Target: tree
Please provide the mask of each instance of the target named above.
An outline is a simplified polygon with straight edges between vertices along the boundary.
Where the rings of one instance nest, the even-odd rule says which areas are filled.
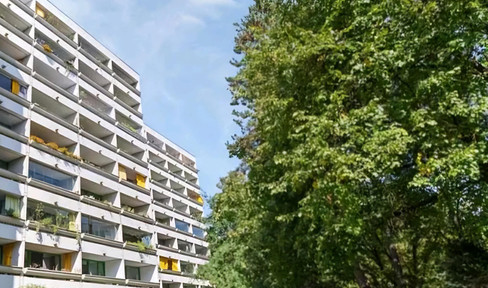
[[[213,213],[209,218],[210,263],[202,268],[200,273],[218,287],[480,287],[488,281],[488,204],[487,200],[488,176],[488,60],[486,51],[488,35],[488,2],[476,0],[348,0],[257,0],[239,26],[235,50],[243,59],[232,63],[240,68],[236,76],[229,79],[237,122],[243,130],[229,146],[230,154],[242,160],[242,166],[221,181],[222,192],[212,200]]]

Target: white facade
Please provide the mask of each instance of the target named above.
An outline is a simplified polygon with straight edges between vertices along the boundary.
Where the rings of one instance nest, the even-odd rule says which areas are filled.
[[[46,0],[0,0],[0,283],[2,288],[16,288],[31,284],[43,285],[47,288],[137,287],[198,288],[207,287],[209,282],[194,278],[197,267],[207,262],[208,250],[203,224],[199,221],[203,210],[195,159],[192,155],[145,125],[142,118],[140,83],[138,74],[80,27]]]

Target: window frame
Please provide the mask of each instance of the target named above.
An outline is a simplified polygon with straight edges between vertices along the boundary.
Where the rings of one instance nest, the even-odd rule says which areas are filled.
[[[96,276],[100,276],[105,277],[106,275],[106,270],[105,263],[104,261],[100,261],[88,259],[82,259],[82,270],[82,274]],[[89,272],[90,263],[96,263],[97,267],[97,273],[99,274],[93,274]],[[88,263],[86,264],[87,270],[88,268],[88,273],[84,273],[84,271],[83,267],[85,266],[83,263],[84,262]],[[103,276],[98,273],[100,270],[100,263]]]

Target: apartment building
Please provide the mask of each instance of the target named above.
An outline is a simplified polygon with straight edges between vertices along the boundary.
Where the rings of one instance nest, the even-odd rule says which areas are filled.
[[[36,287],[55,288],[153,287],[174,288],[201,288],[209,283],[193,276],[199,265],[207,263],[208,249],[204,228],[199,220],[203,211],[195,159],[192,155],[145,125],[143,119],[139,75],[126,64],[46,0],[0,0],[0,288]]]

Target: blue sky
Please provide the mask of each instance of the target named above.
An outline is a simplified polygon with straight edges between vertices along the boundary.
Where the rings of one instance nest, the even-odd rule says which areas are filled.
[[[232,121],[230,97],[225,77],[234,75],[236,70],[229,64],[229,60],[236,56],[233,51],[235,31],[233,24],[245,16],[252,1],[248,0],[159,0],[155,1],[143,0],[85,0],[79,1],[51,0],[51,2],[137,71],[141,75],[142,105],[145,122],[151,127],[196,156],[202,190],[211,195],[217,192],[216,184],[220,178],[238,165],[237,159],[229,159],[225,144],[239,128]]]

